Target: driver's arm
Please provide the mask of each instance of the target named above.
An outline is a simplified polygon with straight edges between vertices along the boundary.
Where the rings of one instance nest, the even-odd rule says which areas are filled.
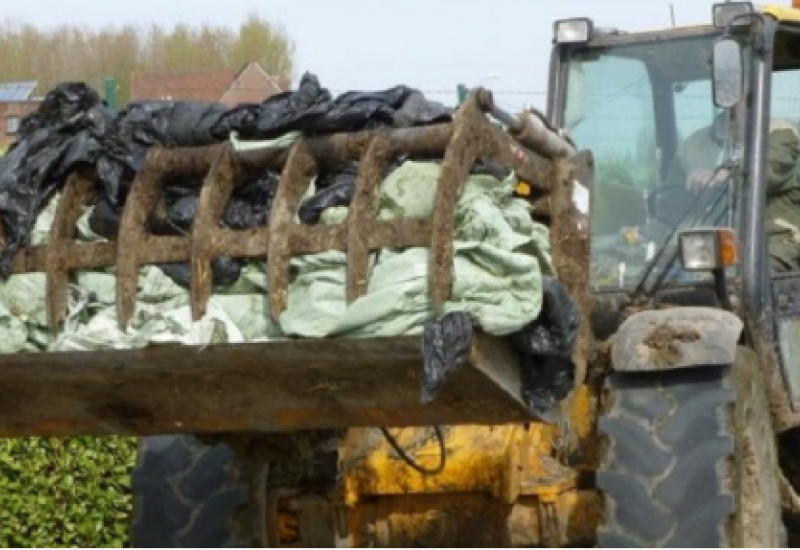
[[[770,269],[772,273],[800,270],[800,189],[798,185],[796,168],[800,151],[800,137],[793,128],[778,126],[771,129],[769,141],[766,228]]]
[[[708,126],[696,131],[687,138],[680,146],[667,177],[667,182],[690,189],[698,187],[709,180],[717,164],[719,150],[712,137],[712,127]]]
[[[779,127],[770,132],[769,141],[768,164],[768,199],[796,187],[796,170],[798,158],[800,152],[797,133],[791,129]]]

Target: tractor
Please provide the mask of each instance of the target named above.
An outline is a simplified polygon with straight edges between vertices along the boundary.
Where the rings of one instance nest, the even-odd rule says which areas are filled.
[[[524,365],[505,340],[475,332],[434,399],[419,399],[426,360],[421,337],[305,339],[245,344],[14,355],[2,358],[0,435],[4,437],[126,434],[143,437],[133,484],[136,499],[132,531],[135,546],[395,547],[652,546],[713,547],[783,546],[800,506],[792,457],[800,415],[800,271],[773,269],[770,220],[771,130],[779,127],[797,138],[800,116],[800,6],[755,7],[747,1],[715,4],[709,25],[629,33],[580,18],[555,21],[547,112],[505,113],[486,89],[471,90],[451,123],[419,128],[302,138],[289,148],[215,146],[153,150],[129,193],[117,242],[77,243],[73,232],[82,208],[92,201],[91,174],[78,170],[66,183],[47,246],[25,248],[15,259],[15,273],[46,272],[49,322],[56,328],[65,318],[68,279],[75,271],[115,266],[118,319],[124,325],[134,314],[137,269],[144,265],[190,261],[192,310],[199,319],[212,292],[209,272],[217,256],[265,259],[271,312],[284,311],[292,256],[334,249],[348,253],[347,296],[352,300],[366,293],[369,252],[380,248],[428,247],[431,311],[439,313],[452,288],[454,204],[475,161],[485,158],[515,170],[518,195],[529,200],[531,215],[548,224],[556,274],[580,312],[571,392],[547,411],[531,411],[524,393],[545,383],[536,365]],[[431,220],[376,220],[374,199],[383,169],[392,157],[423,154],[444,158]],[[303,227],[292,218],[320,163],[361,160],[350,216],[340,226]],[[247,173],[279,166],[283,173],[268,227],[243,231],[220,228],[217,222],[232,191]],[[190,174],[205,176],[191,234],[164,238],[148,233],[146,220],[157,207],[165,180]],[[800,229],[784,225],[787,242],[800,245]],[[698,173],[701,157],[712,157]]]

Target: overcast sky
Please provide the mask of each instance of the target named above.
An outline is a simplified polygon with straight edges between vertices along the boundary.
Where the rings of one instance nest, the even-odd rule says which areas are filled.
[[[484,84],[500,92],[499,101],[507,107],[517,109],[529,102],[541,107],[546,87],[552,24],[555,19],[583,16],[593,17],[596,25],[637,30],[671,26],[671,3],[677,25],[707,23],[710,19],[712,0],[471,0],[115,0],[111,3],[92,0],[0,0],[0,16],[50,27],[59,23],[75,23],[96,26],[127,23],[148,23],[207,22],[235,26],[252,10],[284,25],[296,45],[297,78],[306,70],[317,74],[325,86],[337,92],[351,89],[377,90],[401,83],[425,90],[429,97],[452,104],[457,83]]]

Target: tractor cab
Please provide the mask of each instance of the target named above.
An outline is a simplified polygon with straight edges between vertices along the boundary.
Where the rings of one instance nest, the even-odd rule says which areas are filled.
[[[620,303],[638,306],[673,305],[703,305],[733,311],[745,319],[747,341],[778,356],[789,397],[784,416],[793,418],[800,403],[800,369],[796,368],[800,345],[800,307],[793,299],[800,287],[800,193],[797,178],[800,108],[800,10],[795,6],[766,6],[757,10],[750,2],[728,2],[713,6],[712,24],[633,33],[597,27],[587,18],[556,21],[548,108],[552,122],[566,129],[579,148],[593,151],[596,178],[591,195],[591,287],[599,311],[617,311]],[[595,333],[612,334],[625,315],[597,315]]]

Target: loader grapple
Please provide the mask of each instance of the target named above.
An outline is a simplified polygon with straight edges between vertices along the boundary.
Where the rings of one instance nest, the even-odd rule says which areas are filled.
[[[369,252],[383,248],[430,247],[431,298],[437,313],[448,298],[452,281],[454,209],[475,160],[486,157],[517,169],[525,180],[545,192],[552,163],[524,150],[485,117],[476,100],[461,108],[453,123],[427,127],[303,138],[288,149],[263,149],[237,153],[231,144],[181,149],[152,149],[127,198],[117,241],[82,243],[75,241],[76,225],[84,207],[90,205],[94,197],[93,174],[87,170],[74,173],[64,187],[47,245],[20,252],[14,261],[14,273],[47,272],[48,320],[55,332],[66,316],[68,275],[73,271],[116,266],[118,319],[125,328],[134,314],[140,266],[184,262],[191,263],[191,302],[194,319],[202,318],[212,291],[211,262],[217,257],[262,258],[267,262],[272,316],[277,316],[286,309],[290,261],[293,256],[333,250],[347,251],[347,298],[351,302],[367,292]],[[386,169],[395,158],[406,155],[444,158],[432,219],[377,220],[378,192]],[[359,159],[360,168],[348,219],[339,226],[305,226],[294,221],[297,210],[321,163],[338,163]],[[244,175],[269,169],[283,170],[268,226],[246,230],[222,228],[220,222],[229,197]],[[204,176],[196,217],[190,234],[183,236],[156,236],[147,231],[147,221],[158,208],[166,181],[189,176]]]
[[[47,245],[23,250],[14,258],[13,273],[46,272],[48,323],[56,332],[66,317],[69,279],[74,271],[115,267],[117,312],[121,328],[127,327],[135,312],[139,268],[148,265],[189,262],[191,268],[191,306],[194,319],[201,319],[213,290],[211,261],[222,256],[266,261],[271,315],[277,317],[287,306],[290,261],[294,256],[331,250],[347,251],[347,297],[351,302],[367,292],[369,252],[384,248],[429,247],[430,291],[435,313],[441,311],[452,285],[454,210],[465,181],[477,159],[491,159],[513,169],[542,197],[550,191],[548,183],[558,176],[558,164],[527,150],[487,118],[478,94],[472,94],[451,123],[425,127],[301,138],[288,149],[267,148],[238,151],[229,143],[205,147],[151,150],[128,195],[117,241],[77,242],[76,224],[84,208],[95,199],[92,170],[76,171],[64,185]],[[494,423],[523,420],[528,414],[521,393],[517,359],[505,343],[478,335],[460,387],[452,383],[434,404],[420,405],[422,354],[419,339],[394,338],[365,342],[325,340],[213,346],[203,349],[158,346],[149,350],[18,355],[1,357],[0,398],[4,411],[0,419],[0,436],[90,433],[159,433],[281,430],[356,426]],[[432,219],[377,220],[378,194],[385,170],[394,159],[405,156],[444,159]],[[361,162],[347,221],[337,226],[304,226],[295,221],[295,213],[319,167],[352,160]],[[222,228],[221,219],[231,193],[245,178],[268,169],[283,171],[267,226],[245,230]],[[177,179],[203,178],[193,229],[185,236],[155,236],[148,231],[148,220],[161,209],[164,183]]]

